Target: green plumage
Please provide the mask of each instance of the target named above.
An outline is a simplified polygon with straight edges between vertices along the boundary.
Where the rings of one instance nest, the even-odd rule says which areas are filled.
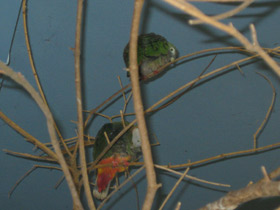
[[[137,152],[141,152],[141,145],[134,145],[132,139],[133,129],[137,128],[134,125],[133,127],[129,129],[126,133],[121,136],[120,138],[110,149],[103,157],[102,159],[107,159],[105,158],[110,157],[115,154],[120,154],[123,156],[127,155],[131,156],[132,160],[136,159]],[[98,132],[94,146],[94,151],[93,156],[95,160],[105,148],[108,144],[106,139],[104,135],[104,132],[106,132],[110,141],[111,141],[123,130],[123,126],[122,122],[115,122],[111,123],[108,123],[103,125],[103,126]],[[126,122],[124,123],[127,125],[130,123]]]
[[[108,194],[111,182],[117,173],[124,172],[127,168],[129,162],[137,160],[137,155],[141,150],[141,143],[139,131],[137,127],[133,126],[121,136],[118,140],[105,154],[99,162],[99,164],[112,164],[112,166],[102,167],[97,169],[97,174],[96,179],[95,186],[93,190],[93,196],[98,199],[102,200],[106,198]],[[94,146],[94,151],[93,156],[95,160],[108,145],[104,132],[106,133],[110,141],[111,141],[123,130],[123,126],[122,122],[115,122],[111,123],[104,124],[98,132]],[[125,126],[129,124],[128,122],[125,122]]]
[[[173,44],[169,42],[163,37],[159,35],[152,33],[147,34],[143,34],[138,37],[137,60],[139,67],[139,73],[140,79],[144,80],[152,77],[158,73],[156,70],[167,63],[174,60],[178,56],[178,52]],[[129,42],[125,48],[123,54],[124,61],[128,69],[129,65]],[[129,71],[128,74],[129,77]]]

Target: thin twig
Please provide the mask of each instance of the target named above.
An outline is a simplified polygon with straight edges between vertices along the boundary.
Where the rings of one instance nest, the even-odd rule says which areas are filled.
[[[209,77],[219,73],[229,68],[229,67],[236,66],[236,64],[244,63],[245,62],[255,58],[259,57],[259,55],[254,55],[243,59],[242,59],[233,62],[220,68],[214,70],[206,74],[202,75],[201,75],[195,79],[180,87],[176,90],[172,92],[168,95],[164,97],[151,106],[147,109],[146,108],[145,113],[147,113],[155,111],[155,109],[153,109],[159,105],[169,98],[175,95],[179,92],[182,91],[190,86],[203,79],[209,78]],[[189,55],[180,57],[180,58],[175,60],[174,62],[190,56],[192,55],[190,53]],[[273,48],[275,49],[266,50],[271,53],[275,51],[278,48]],[[236,49],[238,48],[230,47],[226,49]],[[204,52],[207,52],[211,49],[207,50],[202,51]],[[238,49],[240,49],[239,47]]]
[[[125,113],[126,111],[127,105],[132,95],[132,93],[131,91],[128,97],[126,97],[125,92],[123,89],[123,84],[122,83],[120,77],[118,76],[119,83],[121,88],[121,90],[123,90],[122,92],[123,97],[124,101],[124,106],[122,112]]]
[[[76,95],[77,108],[78,122],[78,133],[79,149],[79,153],[81,168],[83,183],[87,200],[87,201],[89,208],[93,210],[96,209],[93,200],[90,188],[88,175],[87,171],[87,167],[85,154],[84,137],[83,114],[82,101],[81,72],[80,67],[81,69],[81,62],[80,58],[81,52],[81,33],[82,29],[83,9],[83,0],[78,0],[77,3],[76,29],[75,42],[75,48],[74,52],[75,56],[75,73]]]
[[[27,132],[19,126],[9,118],[2,112],[0,110],[0,118],[4,121],[12,128],[24,137],[25,137],[25,139],[33,144],[39,148],[43,151],[48,155],[53,158],[53,159],[58,160],[58,158],[56,154],[44,144],[33,136]],[[4,65],[6,64],[0,63],[0,70],[2,65]]]
[[[223,184],[214,182],[208,181],[201,179],[200,179],[196,177],[191,176],[186,174],[185,177],[190,179],[191,180],[197,181],[199,182],[208,184],[218,186],[227,187],[231,187],[231,186],[227,184]],[[170,172],[181,176],[183,174],[179,172],[171,169],[169,169],[173,166],[169,165],[168,167],[165,166],[155,165],[155,167],[163,170],[168,171]]]
[[[1,74],[0,76],[1,80],[0,87],[0,92],[1,92],[5,79]]]
[[[61,177],[57,182],[54,187],[54,189],[58,189],[58,188],[65,178],[64,174],[62,177],[61,175]]]
[[[94,109],[90,111],[89,112],[89,113],[84,123],[84,126],[85,128],[88,124],[90,119],[91,119],[92,115],[96,113],[99,109],[109,102],[115,97],[117,96],[125,90],[130,87],[131,87],[131,84],[129,84],[127,85],[113,94],[113,95],[108,98]]]
[[[240,67],[239,64],[236,64],[237,69],[238,69],[242,76],[243,74],[244,76],[244,73]]]
[[[274,87],[271,81],[264,75],[259,72],[255,72],[264,78],[269,84],[271,87],[273,92],[272,94],[272,98],[271,103],[268,109],[265,117],[261,124],[257,130],[254,134],[253,136],[254,140],[254,148],[257,148],[257,138],[260,133],[263,129],[267,122],[269,117],[270,116],[275,102],[276,92]]]
[[[125,105],[127,100],[126,97],[125,92],[123,90],[122,95],[125,103]],[[122,81],[121,80],[119,76],[117,77],[120,85],[121,89],[123,89]]]
[[[134,189],[135,189],[136,197],[137,206],[137,210],[140,210],[140,205],[139,194],[137,186],[132,177],[130,180],[132,184]],[[126,170],[127,175],[128,173],[128,177],[130,177],[131,176],[127,168]]]
[[[175,210],[180,210],[181,206],[181,202],[178,202],[176,206]]]
[[[8,55],[6,61],[6,63],[5,63],[8,67],[10,63],[11,52],[15,37],[16,33],[19,20],[21,12],[22,6],[22,1],[24,0],[21,0],[21,2],[20,6],[18,10],[18,13],[16,21],[14,26],[13,33],[11,39],[9,49],[8,51]],[[1,87],[0,89],[1,91]]]
[[[245,0],[247,1],[243,1],[243,3],[239,6],[235,8],[234,9],[218,15],[212,16],[210,17],[216,20],[220,20],[223,19],[228,18],[240,12],[246,8],[255,1],[253,0]],[[203,23],[201,20],[192,20],[192,23],[193,25]]]
[[[197,83],[194,83],[192,84],[185,90],[184,91],[173,98],[166,103],[162,105],[158,108],[153,110],[153,112],[156,111],[158,111],[165,108],[176,101],[181,97],[195,85]],[[205,67],[199,75],[198,78],[202,76],[208,69],[214,61],[217,55],[217,53],[212,59],[209,64]]]
[[[264,176],[264,178],[267,182],[271,181],[271,180],[267,172],[265,167],[263,166],[261,166],[261,169]]]
[[[23,176],[19,178],[11,189],[8,194],[9,199],[10,197],[16,188],[26,177],[32,173],[35,169],[40,168],[50,169],[61,170],[61,168],[56,167],[52,166],[36,165],[34,165],[31,169],[26,172]]]
[[[27,50],[31,67],[36,83],[40,94],[45,104],[48,106],[48,104],[42,87],[38,76],[37,71],[35,66],[31,48],[29,38],[27,23],[27,8],[26,10],[27,4],[27,0],[23,0],[22,3],[23,22],[24,29],[24,33]],[[55,121],[54,122],[54,126],[61,142],[68,155],[71,156],[71,154],[68,149],[67,145],[66,145]]]
[[[123,116],[123,112],[124,111],[120,110],[121,121],[124,128],[126,126],[125,123],[124,114]]]
[[[190,169],[191,168],[187,168],[185,171],[177,181],[169,193],[166,197],[162,204],[161,205],[159,209],[160,210],[162,210],[165,205],[174,192],[177,187],[178,187],[180,183],[186,175]]]
[[[206,74],[200,76],[184,85],[180,87],[176,90],[172,92],[158,101],[147,109],[146,108],[145,113],[152,111],[153,109],[166,100],[171,97],[175,95],[179,92],[182,91],[195,83],[196,83],[201,80],[209,77],[218,73],[219,73],[224,70],[232,66],[235,66],[237,62],[238,63],[244,62],[256,57],[258,56],[256,55],[254,56],[253,56],[238,60],[239,61],[232,62],[232,63],[217,69],[210,72]]]
[[[105,138],[107,142],[107,144],[110,144],[110,140],[108,136],[106,130],[104,133]]]
[[[47,105],[47,102],[38,76],[37,71],[35,67],[34,61],[30,44],[28,31],[27,24],[27,0],[23,0],[22,4],[23,4],[22,14],[23,20],[24,31],[26,46],[28,54],[31,67],[36,83],[40,94],[45,104],[46,103]]]
[[[239,155],[243,155],[251,153],[254,153],[258,151],[261,151],[278,147],[280,146],[280,143],[276,143],[274,144],[268,145],[254,149],[243,150],[227,153],[222,154],[208,158],[192,162],[188,163],[173,165],[165,165],[165,167],[174,168],[180,168],[192,166],[197,165],[208,162],[220,159],[227,158]],[[280,175],[280,170],[279,173]]]
[[[269,173],[269,175],[268,175],[270,179],[274,179],[280,176],[280,167],[276,169]],[[259,182],[264,182],[267,180],[264,178],[258,181]]]
[[[18,157],[31,159],[33,160],[37,160],[51,162],[57,162],[57,160],[50,157],[43,156],[39,156],[33,155],[26,153],[21,153],[12,151],[5,149],[3,149],[3,151],[10,155],[18,156]]]

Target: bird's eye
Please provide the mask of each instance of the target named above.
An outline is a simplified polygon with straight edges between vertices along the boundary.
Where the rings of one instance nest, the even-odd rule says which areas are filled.
[[[175,50],[172,46],[170,49],[171,52],[174,52]]]

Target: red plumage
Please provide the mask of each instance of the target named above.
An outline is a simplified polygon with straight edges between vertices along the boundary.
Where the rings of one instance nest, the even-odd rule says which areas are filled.
[[[104,159],[99,162],[99,165],[104,164],[113,164],[113,166],[105,167],[98,168],[97,177],[97,184],[98,190],[100,193],[106,189],[112,180],[115,176],[117,172],[122,172],[126,170],[128,165],[129,165],[128,160],[129,162],[130,158],[129,156],[125,157],[121,157],[118,155],[119,156],[114,156]]]

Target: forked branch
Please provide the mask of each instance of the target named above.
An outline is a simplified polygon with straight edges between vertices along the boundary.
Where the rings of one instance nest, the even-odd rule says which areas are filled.
[[[48,107],[44,102],[40,96],[36,91],[24,77],[21,73],[17,73],[7,66],[2,62],[0,62],[0,73],[4,74],[13,80],[24,88],[32,97],[36,102],[44,114],[46,118],[47,122],[48,130],[51,140],[52,143],[57,156],[58,161],[64,173],[73,199],[75,204],[78,209],[83,209],[83,207],[80,200],[70,172],[67,164],[62,153],[59,143],[56,136],[56,132],[54,126],[54,120],[52,115]]]
[[[144,2],[144,0],[135,0],[134,6],[134,10],[132,24],[130,39],[129,48],[129,64],[130,62],[129,69],[131,78],[134,108],[136,115],[137,122],[140,133],[141,139],[141,144],[144,162],[146,171],[147,183],[148,185],[145,200],[143,205],[143,209],[151,209],[154,198],[157,190],[161,185],[157,184],[155,170],[154,168],[150,144],[145,120],[144,111],[141,95],[140,88],[138,71],[137,56],[137,50],[138,34],[140,22],[141,13]]]

